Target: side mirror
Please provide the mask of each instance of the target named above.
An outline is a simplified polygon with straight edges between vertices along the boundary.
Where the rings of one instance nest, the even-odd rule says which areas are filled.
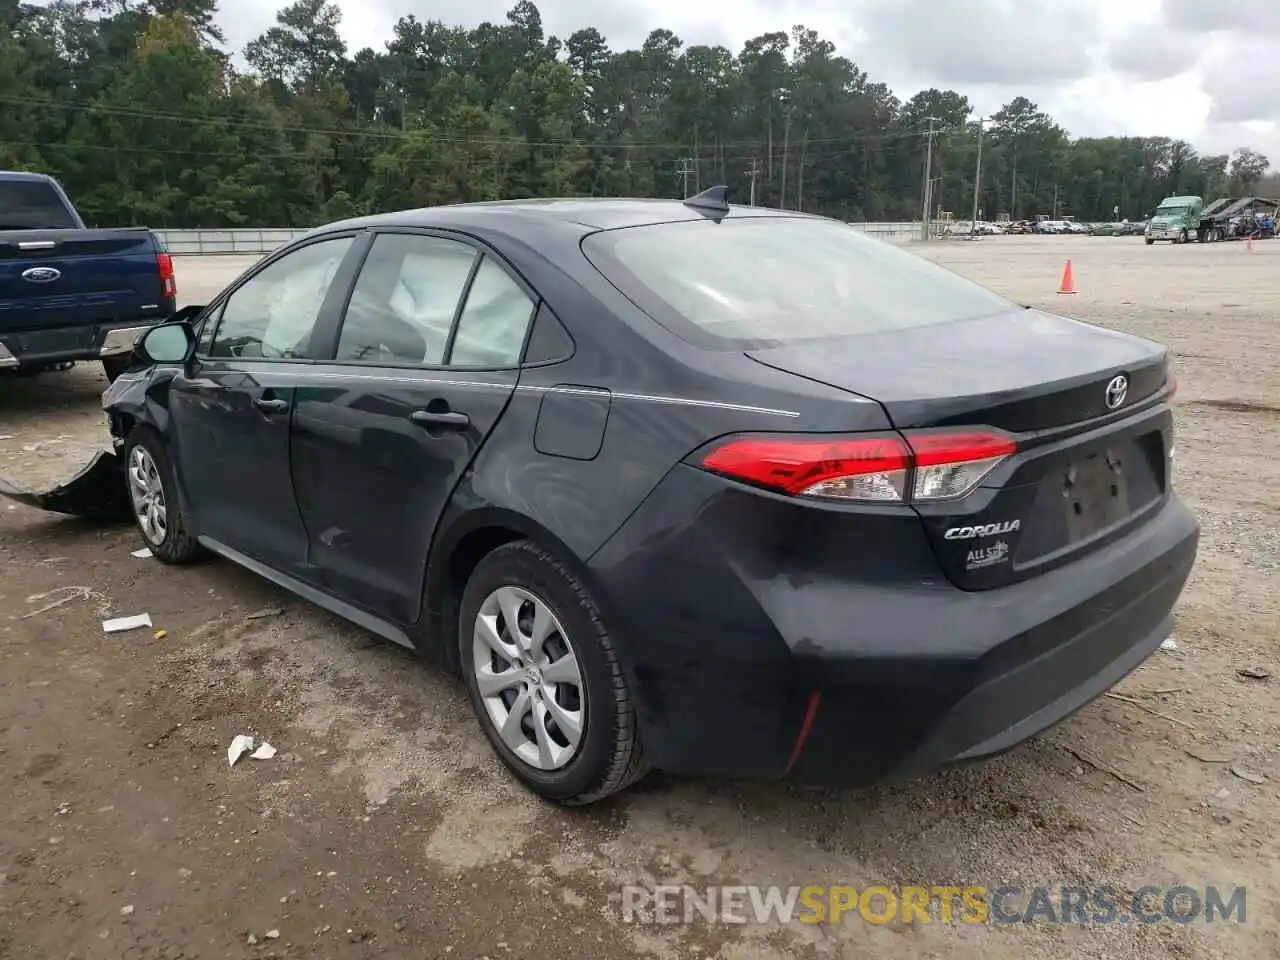
[[[191,323],[206,309],[205,305],[189,305],[183,307],[169,316],[163,321],[165,324],[174,323]]]
[[[137,343],[135,350],[146,362],[167,364],[184,362],[191,356],[197,340],[190,324],[183,322],[168,322],[148,330]]]

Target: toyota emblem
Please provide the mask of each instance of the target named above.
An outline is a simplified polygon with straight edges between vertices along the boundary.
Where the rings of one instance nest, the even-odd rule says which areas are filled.
[[[1129,382],[1127,377],[1123,374],[1115,376],[1108,384],[1105,393],[1105,402],[1108,410],[1114,410],[1120,407],[1126,401]]]

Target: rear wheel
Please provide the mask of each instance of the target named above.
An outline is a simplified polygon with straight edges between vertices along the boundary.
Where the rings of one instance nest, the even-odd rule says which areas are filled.
[[[460,661],[472,706],[493,749],[516,777],[541,797],[566,805],[585,805],[602,799],[638,781],[648,770],[637,735],[635,714],[611,639],[583,583],[559,561],[528,540],[500,546],[481,561],[469,579],[461,603],[458,634]]]
[[[135,520],[145,543],[155,557],[169,564],[188,564],[204,555],[204,551],[191,531],[177,499],[173,469],[157,433],[146,427],[137,427],[129,435],[125,449],[126,479]]]

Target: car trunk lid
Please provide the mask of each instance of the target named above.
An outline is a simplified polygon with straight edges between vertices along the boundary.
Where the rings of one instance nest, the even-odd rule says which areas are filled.
[[[953,427],[991,427],[1013,436],[1019,449],[991,472],[976,489],[957,501],[914,504],[927,530],[940,565],[957,587],[982,590],[1021,580],[1062,565],[1122,535],[1149,514],[1167,493],[1172,419],[1162,399],[1169,387],[1168,351],[1148,341],[1033,310],[1018,311],[942,325],[748,351],[755,361],[876,400],[909,442],[913,431]]]

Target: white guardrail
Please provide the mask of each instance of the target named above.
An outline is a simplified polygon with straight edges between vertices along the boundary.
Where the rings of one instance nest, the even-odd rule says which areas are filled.
[[[305,229],[275,228],[238,228],[214,230],[159,230],[155,231],[170,253],[176,256],[241,255],[258,255],[265,254],[309,232]],[[906,240],[918,237],[920,232],[919,222],[885,222],[881,223],[850,223],[854,228],[887,240]]]

